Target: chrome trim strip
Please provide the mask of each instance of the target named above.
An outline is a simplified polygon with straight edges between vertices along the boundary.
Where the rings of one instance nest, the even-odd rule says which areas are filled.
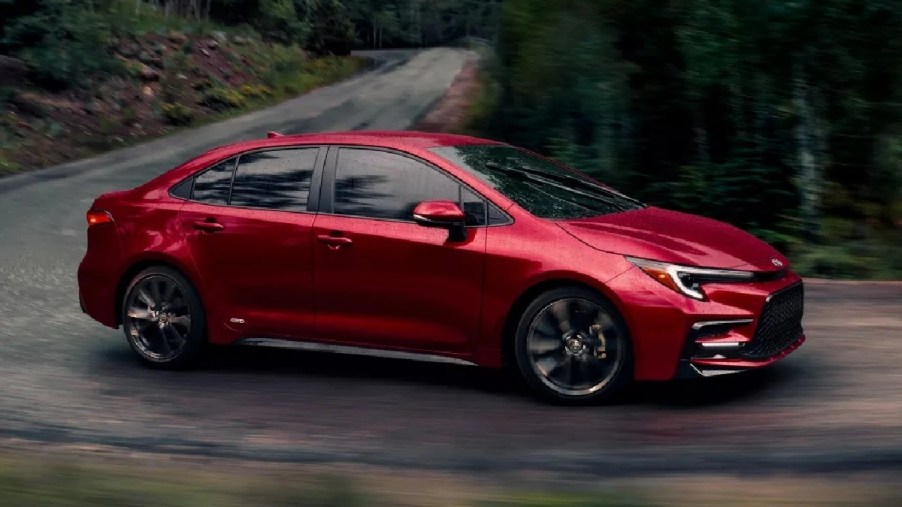
[[[477,366],[475,363],[457,358],[431,354],[401,351],[359,347],[331,344],[267,338],[248,338],[237,341],[235,345],[240,345],[279,348],[356,355],[393,359],[399,359],[426,362],[442,363],[472,366]]]
[[[735,325],[735,326],[747,324],[753,322],[753,319],[749,318],[742,319],[723,320],[711,321],[704,321],[698,322],[692,325],[692,330],[697,331],[705,327],[717,325]]]
[[[700,345],[704,348],[738,348],[742,346],[744,342],[701,342]]]
[[[739,369],[735,369],[731,370],[727,369],[722,370],[718,369],[700,369],[695,365],[690,363],[691,368],[698,374],[704,377],[711,377],[730,374],[740,373],[747,370]]]

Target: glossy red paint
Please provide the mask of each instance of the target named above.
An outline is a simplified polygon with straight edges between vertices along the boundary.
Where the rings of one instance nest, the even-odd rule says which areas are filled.
[[[316,215],[312,213],[288,213],[186,202],[179,212],[180,233],[191,254],[196,270],[196,278],[203,284],[208,318],[212,322],[221,322],[233,332],[255,336],[279,337],[314,336],[314,310],[313,261],[314,247],[313,228]],[[232,342],[231,333],[225,333],[225,337],[215,342]],[[239,327],[230,321],[234,317],[246,321]]]
[[[456,203],[448,201],[426,201],[419,204],[414,208],[413,213],[414,217],[420,217],[426,220],[435,222],[446,223],[463,222],[465,219],[465,214]]]
[[[499,143],[463,136],[402,132],[368,132],[277,136],[215,148],[134,189],[101,195],[90,208],[110,214],[112,221],[88,227],[88,249],[78,271],[79,295],[84,311],[106,326],[118,327],[123,289],[137,271],[151,264],[165,264],[181,271],[196,287],[207,313],[208,341],[226,345],[247,338],[275,337],[438,354],[496,368],[502,364],[518,314],[542,290],[566,284],[588,287],[614,303],[629,329],[635,356],[635,378],[643,380],[669,380],[689,358],[685,352],[693,324],[704,321],[752,319],[704,341],[751,342],[767,296],[799,282],[787,259],[763,242],[735,228],[713,220],[652,207],[578,220],[548,220],[535,217],[476,177],[429,150],[433,147]],[[443,170],[487,199],[511,219],[506,224],[467,228],[463,240],[453,241],[445,229],[420,226],[414,222],[353,217],[317,212],[290,212],[210,205],[172,196],[169,190],[187,177],[228,158],[251,151],[292,146],[360,146],[399,151]],[[663,286],[630,263],[625,256],[703,267],[741,269],[768,274],[786,268],[785,273],[762,282],[706,284],[706,301],[695,300]],[[418,206],[414,212],[437,221],[461,219],[456,203],[432,201]],[[801,344],[803,336],[790,347],[759,361],[691,360],[695,365],[755,368],[782,358]],[[320,193],[315,177],[311,196]]]
[[[320,215],[316,220],[315,235],[353,240],[351,244],[332,246],[327,242],[314,247],[317,338],[354,345],[368,345],[388,348],[449,353],[465,358],[478,334],[481,310],[482,283],[485,271],[487,228],[469,228],[466,240],[449,242],[447,230],[423,227],[410,222],[378,221],[361,218]]]
[[[710,367],[742,369],[749,369],[767,366],[785,357],[798,348],[805,342],[805,336],[801,335],[793,344],[772,356],[765,359],[759,360],[727,359],[692,359],[691,363],[698,366],[706,367]]]
[[[771,247],[753,236],[727,224],[703,217],[652,207],[642,209],[590,218],[560,222],[561,226],[575,237],[601,250],[648,259],[652,259],[679,264],[717,268],[746,269],[760,271],[773,271],[777,269],[770,259],[777,258],[784,264],[789,262]]]

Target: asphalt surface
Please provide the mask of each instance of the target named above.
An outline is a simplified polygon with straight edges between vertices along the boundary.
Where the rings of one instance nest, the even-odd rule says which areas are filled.
[[[845,283],[808,281],[805,324],[809,340],[801,349],[774,367],[752,374],[695,381],[640,384],[620,406],[575,408],[549,406],[533,399],[517,382],[501,373],[469,367],[311,353],[235,348],[215,351],[196,372],[162,372],[145,369],[136,362],[121,333],[101,326],[79,312],[74,271],[85,249],[84,212],[98,193],[137,185],[202,150],[227,141],[261,136],[268,130],[299,131],[407,127],[444,91],[468,55],[462,51],[441,49],[415,53],[382,53],[374,70],[265,111],[88,160],[0,181],[0,444],[25,441],[112,446],[130,450],[314,463],[351,462],[401,467],[495,471],[531,469],[593,475],[663,472],[902,470],[902,283]]]

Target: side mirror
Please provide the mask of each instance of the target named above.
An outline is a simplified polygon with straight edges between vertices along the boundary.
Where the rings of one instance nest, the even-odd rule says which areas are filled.
[[[466,219],[465,213],[461,209],[458,204],[450,201],[445,201],[438,200],[434,201],[426,201],[422,202],[416,206],[413,212],[414,221],[419,225],[424,227],[439,228],[449,229],[449,239],[453,241],[462,241],[466,239],[465,223]]]

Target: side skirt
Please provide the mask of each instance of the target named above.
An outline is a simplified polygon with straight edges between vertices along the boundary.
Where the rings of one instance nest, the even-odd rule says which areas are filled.
[[[443,363],[470,366],[477,366],[475,363],[461,359],[433,354],[371,348],[312,342],[266,338],[245,338],[234,343],[236,345],[279,348],[356,355],[393,359],[410,360],[424,362]]]

